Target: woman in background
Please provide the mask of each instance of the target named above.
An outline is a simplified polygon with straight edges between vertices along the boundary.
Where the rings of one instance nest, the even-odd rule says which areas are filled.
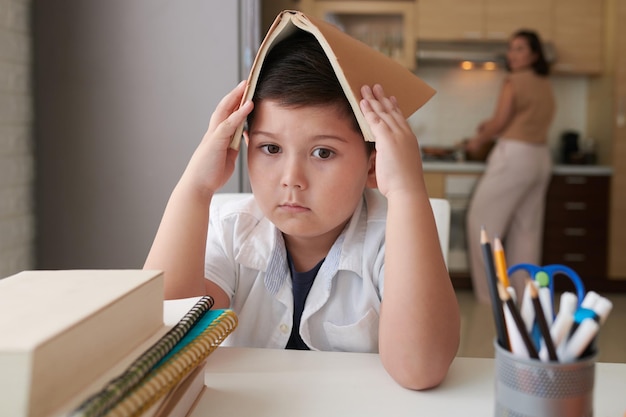
[[[471,274],[475,296],[481,302],[490,303],[486,273],[480,243],[480,230],[483,225],[491,238],[498,237],[503,241],[508,265],[523,263],[540,264],[543,222],[546,189],[551,176],[552,162],[550,150],[547,144],[547,134],[555,112],[555,103],[552,86],[548,77],[549,67],[544,55],[540,38],[534,31],[520,30],[510,38],[507,54],[507,69],[509,73],[504,80],[493,116],[480,124],[474,137],[466,143],[466,151],[471,154],[490,141],[497,140],[488,158],[486,170],[475,190],[468,210],[467,229]],[[521,294],[524,282],[517,282],[513,276],[510,284]]]

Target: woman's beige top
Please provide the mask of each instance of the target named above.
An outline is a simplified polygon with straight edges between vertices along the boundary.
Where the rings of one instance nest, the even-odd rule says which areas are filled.
[[[508,75],[507,79],[512,85],[514,97],[513,117],[500,136],[502,138],[513,139],[536,144],[545,144],[547,140],[547,133],[554,116],[556,106],[552,86],[548,77],[536,75],[531,69],[512,73]]]

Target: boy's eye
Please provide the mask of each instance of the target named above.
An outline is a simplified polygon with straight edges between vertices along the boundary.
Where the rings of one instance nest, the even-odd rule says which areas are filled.
[[[267,145],[262,145],[261,148],[265,153],[270,154],[276,154],[280,152],[280,148],[278,145],[272,144],[265,144]]]
[[[326,159],[330,158],[333,154],[334,152],[328,149],[322,148],[318,148],[313,151],[313,156],[317,157],[321,159]]]

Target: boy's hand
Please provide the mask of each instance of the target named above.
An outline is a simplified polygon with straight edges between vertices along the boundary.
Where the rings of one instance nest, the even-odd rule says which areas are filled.
[[[361,90],[363,98],[359,104],[374,134],[376,141],[376,176],[378,187],[382,194],[389,197],[391,193],[400,192],[413,192],[419,187],[422,171],[421,157],[418,143],[414,134],[397,104],[395,97],[386,97],[382,87],[377,84],[372,88],[364,85]]]
[[[238,107],[245,88],[245,81],[243,81],[223,98],[217,106],[211,117],[207,131],[198,147],[191,158],[184,175],[196,186],[201,190],[213,193],[225,184],[233,173],[238,151],[229,147],[233,135],[237,127],[243,122],[254,106],[250,100],[239,108]]]

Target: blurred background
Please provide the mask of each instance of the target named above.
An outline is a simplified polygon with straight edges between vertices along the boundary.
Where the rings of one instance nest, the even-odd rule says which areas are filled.
[[[425,176],[431,197],[447,198],[453,203],[452,275],[457,289],[468,285],[462,229],[466,204],[484,165],[449,150],[473,133],[478,123],[491,115],[504,76],[503,53],[509,34],[522,27],[539,30],[551,55],[558,113],[550,131],[549,143],[554,155],[556,179],[585,178],[584,197],[600,203],[575,219],[604,219],[595,223],[571,226],[586,231],[584,236],[559,236],[546,243],[546,262],[560,255],[590,267],[589,287],[624,292],[626,285],[626,221],[626,181],[626,171],[618,162],[626,157],[626,32],[616,22],[626,20],[626,0],[556,0],[523,2],[507,0],[323,0],[239,1],[191,0],[176,3],[160,0],[56,0],[0,0],[0,278],[25,269],[141,268],[170,193],[205,130],[214,106],[247,72],[261,39],[279,10],[299,9],[330,21],[405,65],[437,90],[435,97],[414,115],[406,115],[423,148],[433,147],[447,156],[425,162]],[[249,191],[243,160],[224,191]],[[575,143],[568,160],[564,159],[564,143]],[[563,244],[578,239],[582,249],[566,249]]]

